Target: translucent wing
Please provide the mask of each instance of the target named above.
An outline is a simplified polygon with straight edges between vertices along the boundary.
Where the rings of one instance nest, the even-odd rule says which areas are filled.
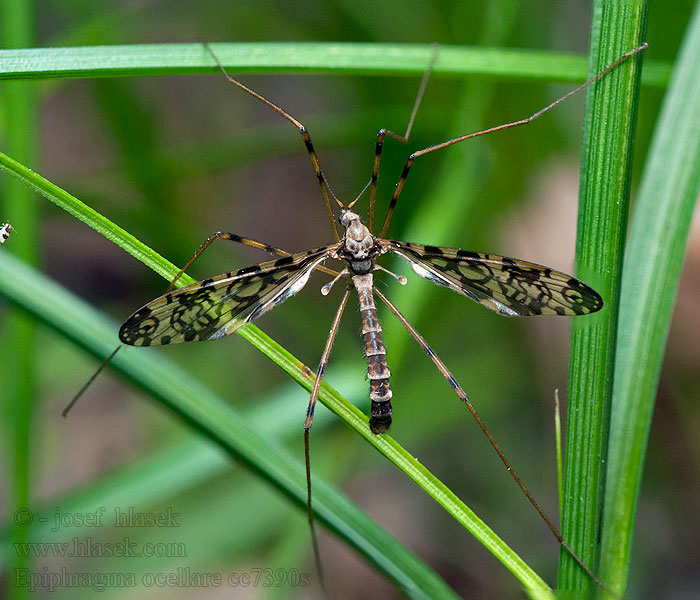
[[[598,311],[603,305],[602,299],[596,291],[576,278],[548,267],[525,261],[501,256],[404,242],[385,240],[384,244],[408,261],[419,276],[464,295],[492,310],[506,316],[559,315],[582,315]]]
[[[230,334],[243,325],[251,321],[300,291],[307,282],[312,271],[330,256],[339,244],[328,246],[281,258],[220,275],[165,294],[142,307],[132,314],[120,328],[119,337],[123,343],[136,346],[163,345],[192,341],[201,341],[215,339]]]

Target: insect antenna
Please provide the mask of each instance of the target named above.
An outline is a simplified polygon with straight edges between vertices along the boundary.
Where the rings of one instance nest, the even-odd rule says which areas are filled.
[[[379,168],[381,160],[384,138],[388,136],[403,143],[407,143],[414,122],[439,52],[439,44],[434,43],[431,49],[431,53],[427,67],[423,74],[409,119],[405,134],[402,136],[383,128],[378,131],[372,170],[370,181],[371,185],[368,216],[368,227],[371,233],[373,228],[374,220],[375,202]]]
[[[647,48],[649,44],[645,43],[624,54],[598,74],[527,118],[493,127],[461,136],[452,139],[426,148],[411,154],[406,161],[402,172],[394,190],[380,235],[383,239],[386,234],[397,202],[411,168],[418,157],[463,141],[475,137],[531,123],[539,117],[570,97],[598,80],[621,63],[636,54]]]
[[[354,205],[364,194],[368,188],[371,184],[371,180],[367,182],[367,183],[360,192],[351,203],[350,202],[346,208],[351,209]]]
[[[426,353],[455,392],[459,398],[466,406],[513,478],[560,544],[601,589],[617,597],[613,592],[606,587],[603,583],[565,541],[559,531],[536,501],[524,484],[501,449],[461,387],[444,363],[435,353],[422,336],[409,322],[394,304],[385,297],[377,288],[373,286],[373,291],[387,306]]]

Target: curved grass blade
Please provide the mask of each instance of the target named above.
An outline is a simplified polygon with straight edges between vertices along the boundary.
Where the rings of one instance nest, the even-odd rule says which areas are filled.
[[[123,45],[0,50],[0,79],[31,79],[142,76],[206,73],[215,73],[218,69],[202,44]],[[212,43],[212,48],[225,66],[234,66],[237,73],[252,72],[256,73],[307,72],[336,74],[405,75],[421,76],[431,53],[431,44],[406,44],[295,42],[283,43],[265,42],[261,43]],[[493,47],[443,46],[433,70],[436,75],[477,75],[502,79],[576,82],[584,80],[586,75],[586,57],[569,53]],[[657,61],[645,66],[644,85],[663,88],[668,80],[670,65]]]

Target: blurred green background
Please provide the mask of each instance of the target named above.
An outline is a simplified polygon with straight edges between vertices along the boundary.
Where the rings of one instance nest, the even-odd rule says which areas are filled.
[[[36,117],[37,157],[29,165],[179,265],[212,233],[220,228],[298,252],[333,240],[303,143],[291,125],[217,76],[29,81],[39,95]],[[148,398],[107,372],[98,379],[66,421],[59,412],[100,363],[48,329],[36,328],[35,411],[31,431],[33,502],[66,513],[67,497],[93,485],[106,494],[121,489],[117,505],[152,512],[171,509],[180,515],[180,527],[130,530],[132,540],[183,544],[187,557],[38,559],[34,566],[88,572],[163,572],[184,565],[197,572],[244,573],[255,567],[297,569],[316,582],[304,514],[269,487],[233,464]],[[201,41],[355,41],[510,47],[586,53],[591,6],[578,2],[303,2],[102,2],[45,0],[33,8],[34,47]],[[477,139],[417,160],[392,221],[390,238],[518,256],[570,272],[574,248],[582,99],[578,96],[528,127]],[[557,512],[553,419],[554,389],[566,396],[569,322],[561,319],[507,320],[412,275],[406,265],[386,259],[383,264],[409,276],[405,289],[386,276],[380,284],[453,371],[519,473],[549,515]],[[692,501],[700,486],[696,457],[699,451],[697,285],[700,268],[700,236],[694,227],[663,372],[640,505],[629,597],[679,598],[699,595],[698,517]],[[395,414],[392,434],[460,496],[549,581],[554,580],[559,549],[466,411],[424,354],[388,312],[380,309],[392,374]],[[514,597],[521,585],[416,487],[320,408],[312,436],[312,470],[338,483],[363,508],[421,557],[463,597]],[[369,177],[377,128],[404,131],[420,78],[276,74],[240,76],[243,81],[290,112],[308,127],[327,178],[340,199],[352,200]],[[39,198],[40,236],[31,240],[1,203],[0,219],[17,226],[2,252],[30,242],[45,273],[119,321],[164,290],[164,281],[94,231]],[[570,84],[433,76],[425,96],[408,146],[386,141],[378,197],[380,217],[408,153],[466,132],[526,117],[570,89]],[[274,401],[275,409],[262,420],[301,457],[302,424],[309,395],[235,335],[222,341],[143,351],[163,353],[243,411]],[[325,277],[317,274],[301,294],[261,319],[258,325],[307,364],[316,366],[341,292],[320,296]],[[398,592],[350,550],[322,531],[320,543],[330,584],[339,597],[393,598]],[[358,315],[352,298],[336,341],[326,379],[349,399],[366,408],[367,386]],[[692,7],[692,1],[650,6],[647,59],[673,60]],[[198,279],[267,259],[249,248],[218,242],[188,271]],[[320,593],[315,582],[310,589],[291,586],[205,589],[167,588],[170,597],[311,597]],[[644,88],[640,107],[635,164],[641,166],[663,91]],[[1,382],[7,380],[8,357],[21,341],[5,334],[9,306],[0,302]],[[164,592],[157,587],[101,591],[102,598],[149,598]],[[6,444],[1,499],[6,506],[13,480],[12,451]],[[103,526],[90,537],[95,541],[122,541],[125,531]],[[93,597],[94,589],[58,588],[50,597]],[[12,424],[13,398],[0,391],[8,428]],[[144,468],[144,482],[169,491],[165,496],[142,486],[136,468]],[[9,572],[3,582],[8,593],[19,593]],[[15,116],[1,108],[3,130]],[[4,565],[17,560],[5,548]]]

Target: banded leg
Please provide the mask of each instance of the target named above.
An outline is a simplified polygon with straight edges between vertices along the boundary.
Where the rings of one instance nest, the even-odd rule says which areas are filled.
[[[384,238],[386,234],[397,202],[411,168],[417,158],[429,153],[452,145],[471,138],[531,123],[539,117],[570,97],[598,80],[628,58],[647,48],[649,44],[645,43],[640,46],[626,53],[594,77],[569,92],[527,118],[482,130],[454,138],[418,151],[409,156],[404,166],[403,170],[392,195],[386,217],[379,237]]]
[[[326,368],[335,337],[339,327],[342,314],[347,304],[351,289],[349,284],[346,289],[332,324],[323,354],[320,360],[308,406],[304,427],[304,439],[307,492],[307,510],[308,520],[311,532],[313,551],[322,588],[325,588],[318,544],[313,518],[310,460],[310,430],[323,376]]]
[[[368,227],[371,233],[373,228],[375,203],[378,175],[384,139],[387,135],[403,143],[407,143],[409,138],[412,127],[428,83],[434,64],[436,60],[439,48],[439,44],[433,44],[431,54],[428,65],[422,77],[407,126],[405,134],[402,136],[383,128],[378,131],[373,165],[370,182],[371,185],[370,192],[368,218]]]
[[[407,320],[398,309],[375,287],[373,291],[388,307],[426,353],[455,392],[461,401],[465,404],[513,478],[560,544],[572,557],[601,588],[607,591],[606,587],[600,580],[578,556],[563,539],[558,529],[540,507],[514,470],[483,421],[469,400],[466,394],[444,363],[435,353],[420,334]]]
[[[217,239],[227,240],[239,243],[248,246],[263,250],[269,253],[284,257],[292,254],[274,246],[249,238],[244,237],[230,232],[219,231],[212,234],[200,247],[182,268],[171,282],[165,292],[170,292],[176,282],[202,253]],[[321,265],[315,268],[316,269],[336,277],[337,272]]]
[[[235,79],[230,76],[209,45],[205,43],[205,47],[216,63],[221,71],[228,81],[265,104],[293,124],[298,129],[303,140],[321,189],[322,194],[327,210],[336,242],[340,239],[337,228],[330,200],[329,192],[340,206],[343,206],[333,193],[321,169],[308,131],[304,125],[280,107]]]

